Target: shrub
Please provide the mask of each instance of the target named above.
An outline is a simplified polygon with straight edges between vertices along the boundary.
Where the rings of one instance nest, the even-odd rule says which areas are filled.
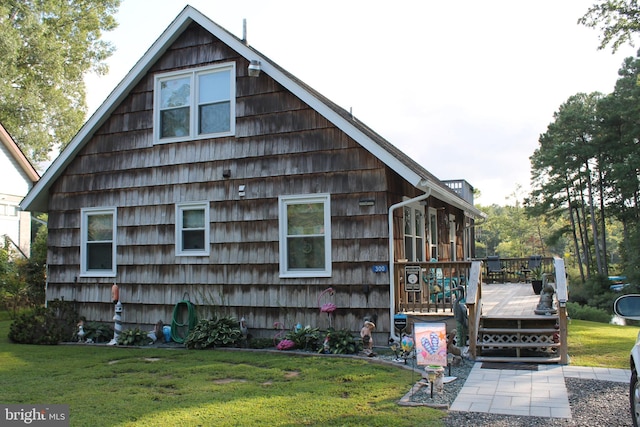
[[[187,349],[202,349],[220,346],[232,346],[238,344],[243,338],[238,321],[232,317],[224,317],[218,318],[214,316],[209,320],[201,320],[189,334],[184,342]]]
[[[349,330],[335,330],[329,327],[325,340],[324,347],[319,351],[325,351],[334,354],[357,354],[362,348],[361,341],[355,339]]]
[[[139,346],[144,346],[149,345],[152,341],[147,332],[137,328],[134,329],[126,330],[120,333],[117,340],[118,345]]]
[[[103,323],[95,322],[85,322],[83,328],[85,332],[84,340],[91,340],[95,343],[101,343],[108,342],[112,339],[114,335],[114,331],[111,325]],[[77,331],[76,334],[77,337]]]
[[[321,335],[318,328],[312,328],[308,326],[293,329],[286,334],[284,338],[293,342],[294,344],[294,348],[309,351],[317,351],[320,347],[320,341]]]
[[[58,300],[50,301],[49,307],[38,307],[20,314],[10,326],[9,339],[16,343],[29,344],[42,344],[51,345],[56,344],[62,341],[67,341],[71,340],[76,330],[77,313],[74,309],[72,303],[62,301]]]
[[[597,308],[585,305],[581,305],[577,303],[573,302],[568,302],[567,305],[568,316],[573,319],[580,320],[584,320],[597,322],[604,323],[609,323],[612,316],[607,311]]]

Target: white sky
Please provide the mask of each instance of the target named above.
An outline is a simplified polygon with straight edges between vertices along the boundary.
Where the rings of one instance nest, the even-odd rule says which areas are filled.
[[[623,58],[635,55],[636,49],[626,46],[614,55],[609,50],[597,51],[599,31],[578,25],[577,21],[595,0],[540,0],[532,1],[496,0],[460,0],[456,1],[408,0],[394,2],[374,0],[309,1],[293,0],[192,0],[188,2],[172,0],[124,0],[116,17],[120,25],[115,31],[105,34],[102,38],[113,43],[117,50],[108,62],[111,72],[103,77],[90,76],[87,81],[89,111],[95,110],[185,6],[189,4],[238,37],[242,37],[242,20],[247,19],[248,44],[347,110],[417,161],[440,179],[465,179],[482,193],[475,203],[505,205],[514,203],[513,199],[507,200],[521,185],[518,200],[529,187],[530,169],[529,159],[559,106],[570,96],[580,92],[612,93]]]

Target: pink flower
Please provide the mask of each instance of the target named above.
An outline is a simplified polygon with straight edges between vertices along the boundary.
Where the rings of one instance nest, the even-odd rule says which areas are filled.
[[[284,339],[278,343],[276,347],[279,350],[289,350],[295,347],[295,343],[291,340],[287,339]]]

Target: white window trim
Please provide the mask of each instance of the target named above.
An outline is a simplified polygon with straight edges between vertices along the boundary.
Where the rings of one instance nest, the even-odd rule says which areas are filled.
[[[449,230],[450,250],[451,252],[450,257],[450,261],[457,261],[457,250],[456,227],[456,218],[454,214],[449,214]]]
[[[155,144],[161,144],[229,136],[235,135],[236,99],[236,69],[235,62],[229,62],[227,63],[219,64],[191,69],[177,71],[156,75],[154,79],[154,97],[153,132]],[[207,73],[213,71],[223,71],[230,70],[231,77],[229,82],[230,118],[230,129],[226,132],[213,133],[198,135],[197,129],[198,121],[198,100],[197,96],[198,90],[197,84],[198,82],[197,75]],[[181,76],[186,77],[190,77],[191,81],[190,89],[191,93],[190,97],[191,101],[190,108],[190,128],[189,135],[169,138],[160,138],[160,101],[159,86],[162,81],[174,79]]]
[[[427,225],[426,227],[428,236],[428,255],[431,259],[435,258],[436,260],[439,258],[438,247],[438,229],[437,210],[434,208],[428,208]],[[435,229],[432,229],[431,218],[435,216]],[[436,257],[433,257],[434,250]],[[432,236],[433,236],[435,241],[432,241]]]
[[[427,251],[427,238],[426,234],[427,230],[425,220],[424,207],[417,203],[413,203],[405,206],[403,213],[403,233],[404,235],[403,244],[406,244],[406,236],[411,238],[412,251],[414,259],[409,259],[408,262],[425,262],[428,254],[424,253]],[[406,209],[410,210],[410,219],[409,217],[411,232],[409,234],[404,233],[404,226],[406,223]],[[422,227],[420,235],[416,228],[416,212],[420,213],[422,218],[420,226]],[[417,259],[418,246],[418,242],[421,242],[422,259]],[[404,257],[407,258],[406,252]]]
[[[176,204],[175,219],[175,246],[176,256],[208,256],[210,253],[210,207],[208,201],[204,201],[200,202],[192,202]],[[204,250],[182,250],[182,212],[185,210],[193,210],[196,209],[204,209]]]
[[[81,209],[81,235],[80,258],[80,277],[115,277],[117,273],[117,262],[116,258],[117,252],[117,207],[101,207],[99,208],[85,208]],[[108,270],[88,270],[86,257],[87,255],[87,248],[88,216],[98,214],[111,214],[113,217],[112,244],[112,268]]]
[[[279,246],[280,278],[286,278],[325,277],[331,277],[332,273],[331,234],[331,217],[330,194],[321,194],[297,195],[279,196]],[[324,269],[288,269],[287,218],[287,206],[290,204],[300,204],[302,203],[323,203],[324,209],[324,236],[325,264]]]

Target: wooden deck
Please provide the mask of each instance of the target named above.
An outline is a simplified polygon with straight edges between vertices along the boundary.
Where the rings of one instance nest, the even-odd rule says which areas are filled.
[[[534,294],[532,287],[530,283],[502,283],[490,284],[484,283],[482,286],[482,315],[487,316],[502,316],[506,317],[515,316],[535,316],[534,311],[539,302],[540,296]]]

